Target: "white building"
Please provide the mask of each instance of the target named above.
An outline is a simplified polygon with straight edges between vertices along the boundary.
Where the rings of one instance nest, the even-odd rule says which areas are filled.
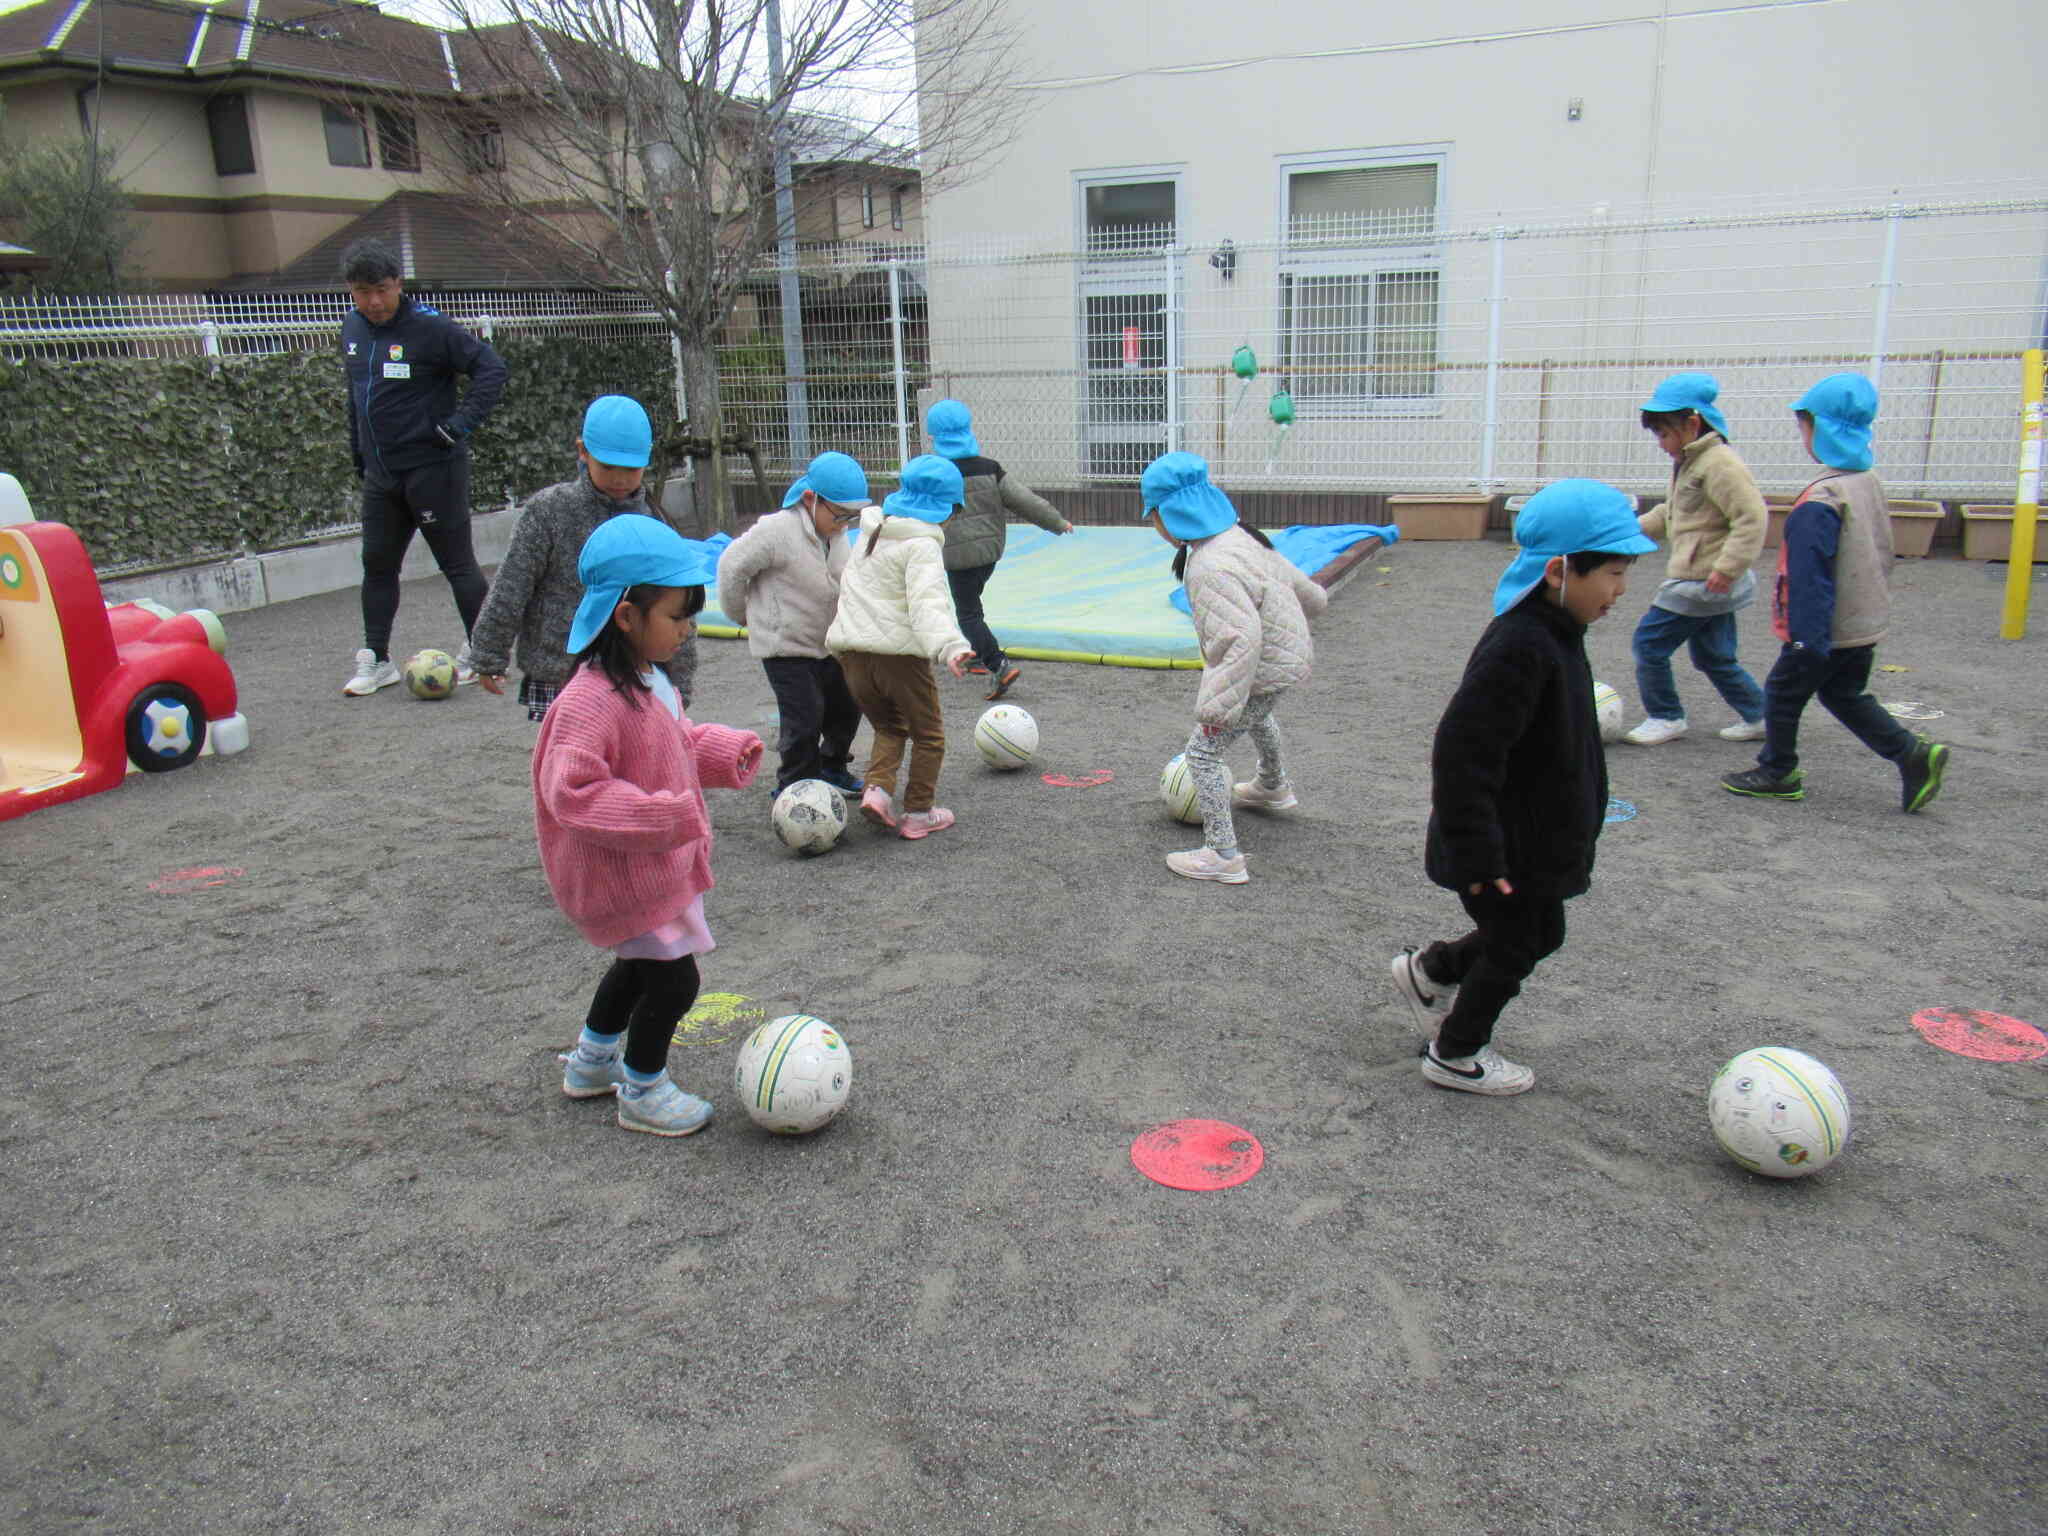
[[[1303,0],[1282,10],[1198,0],[1168,5],[1042,0],[1009,10],[1020,111],[1014,140],[967,182],[927,191],[934,388],[966,398],[989,425],[990,451],[1052,485],[1127,478],[1168,446],[1207,453],[1233,485],[1257,476],[1298,488],[1519,490],[1570,473],[1648,489],[1662,478],[1632,409],[1663,372],[1700,365],[1718,374],[1737,437],[1766,481],[1795,480],[1803,463],[1785,405],[1811,377],[1853,366],[1877,374],[1886,394],[1880,464],[1899,494],[1988,494],[2010,487],[2020,348],[2041,344],[2048,259],[2048,100],[2039,89],[2048,11],[2011,0],[1931,7],[1894,0],[1775,0],[1730,4],[1589,0],[1431,8],[1366,0]],[[1295,414],[1285,434],[1269,417],[1273,390],[1285,387]],[[1249,386],[1229,366],[1242,344],[1261,364]]]

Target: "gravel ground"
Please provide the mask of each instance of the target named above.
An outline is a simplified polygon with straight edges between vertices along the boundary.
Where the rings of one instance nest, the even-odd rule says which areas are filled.
[[[721,792],[707,987],[750,1002],[681,1031],[672,1067],[721,1111],[706,1134],[677,1143],[620,1132],[608,1102],[564,1099],[557,1064],[604,963],[554,911],[536,866],[525,768],[534,730],[510,699],[341,698],[357,607],[343,592],[228,620],[253,748],[0,825],[0,997],[17,1064],[0,1086],[6,1181],[0,1328],[0,1527],[21,1532],[1867,1532],[2047,1532],[2042,1064],[1971,1060],[1923,1041],[1911,1015],[1942,1004],[2048,1022],[2041,817],[2048,762],[2044,642],[1995,639],[2004,567],[1905,561],[1879,695],[1928,703],[1956,754],[1947,792],[1922,816],[1898,815],[1896,776],[1817,710],[1807,720],[1808,801],[1738,802],[1713,782],[1748,752],[1712,738],[1726,713],[1681,663],[1695,734],[1657,750],[1613,748],[1614,791],[1639,811],[1605,833],[1594,887],[1499,1034],[1540,1080],[1523,1099],[1485,1101],[1428,1087],[1384,966],[1394,948],[1454,930],[1457,904],[1420,875],[1429,735],[1483,621],[1501,544],[1402,546],[1369,563],[1318,627],[1319,675],[1281,706],[1302,809],[1242,823],[1254,880],[1239,889],[1174,880],[1160,858],[1189,841],[1154,794],[1191,721],[1196,675],[1032,664],[1014,696],[1043,729],[1039,771],[1115,777],[1089,789],[985,770],[969,743],[980,694],[948,683],[950,831],[913,845],[856,826],[828,857],[799,861],[772,839],[763,792]],[[1808,1049],[1841,1074],[1857,1116],[1846,1157],[1809,1181],[1745,1174],[1709,1137],[1703,1095],[1719,1062],[1766,1042]],[[745,1018],[803,1008],[841,1027],[857,1060],[852,1106],[817,1136],[776,1140],[747,1125],[728,1083]],[[1131,1168],[1133,1137],[1183,1115],[1231,1120],[1264,1143],[1264,1170],[1233,1190],[1179,1193]],[[742,644],[705,641],[695,714],[772,733],[772,695]],[[1627,639],[1655,571],[1591,637],[1597,672],[1634,700]],[[451,644],[453,615],[439,579],[408,585],[398,645]],[[1743,654],[1760,673],[1772,642],[1748,614]],[[168,871],[238,872],[154,890]]]

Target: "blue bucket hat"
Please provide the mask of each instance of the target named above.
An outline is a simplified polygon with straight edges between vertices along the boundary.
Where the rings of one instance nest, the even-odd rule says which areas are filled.
[[[586,590],[574,617],[567,644],[568,653],[575,656],[587,648],[605,626],[626,590],[635,585],[682,587],[706,585],[715,580],[716,560],[704,544],[682,538],[672,527],[650,516],[623,513],[600,524],[584,543],[578,561],[578,575]]]
[[[851,456],[838,452],[826,452],[815,457],[807,467],[806,473],[792,484],[781,503],[783,509],[796,505],[807,490],[826,501],[835,503],[866,505],[870,500],[867,478],[863,467]]]
[[[922,455],[911,460],[902,470],[899,489],[886,498],[882,507],[886,514],[905,516],[930,523],[944,523],[964,497],[964,482],[959,470],[949,459],[934,455]]]
[[[1642,532],[1630,497],[1610,485],[1592,479],[1567,479],[1551,483],[1531,497],[1516,517],[1513,532],[1520,551],[1497,584],[1492,608],[1497,617],[1520,603],[1543,579],[1550,558],[1590,551],[1631,557],[1655,551],[1656,543]]]
[[[1191,541],[1220,533],[1240,520],[1228,497],[1209,482],[1207,461],[1192,453],[1178,451],[1162,455],[1146,466],[1141,478],[1142,508],[1140,521],[1157,510],[1168,533],[1178,540]]]
[[[1709,374],[1697,372],[1671,374],[1658,385],[1650,399],[1641,405],[1640,410],[1656,412],[1696,411],[1712,429],[1725,439],[1730,436],[1724,415],[1714,404],[1718,394],[1718,382]]]
[[[950,459],[978,456],[981,451],[977,440],[971,429],[971,412],[963,402],[948,398],[935,402],[927,413],[926,429],[933,442],[936,453]]]
[[[1811,413],[1814,420],[1813,445],[1816,456],[1828,467],[1848,471],[1864,471],[1872,468],[1872,424],[1879,408],[1879,393],[1869,379],[1859,373],[1848,372],[1831,375],[1810,387],[1791,408]]]
[[[636,401],[623,395],[606,395],[593,400],[586,410],[581,433],[583,448],[590,457],[607,466],[644,469],[651,461],[652,429],[646,410]]]

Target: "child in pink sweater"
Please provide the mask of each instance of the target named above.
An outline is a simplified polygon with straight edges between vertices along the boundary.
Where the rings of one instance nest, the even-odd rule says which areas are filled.
[[[601,523],[582,548],[577,571],[586,588],[567,642],[577,665],[543,720],[533,759],[536,826],[542,865],[559,906],[588,940],[618,956],[597,987],[578,1045],[564,1056],[563,1091],[576,1099],[616,1093],[619,1126],[663,1136],[688,1136],[710,1121],[713,1106],[671,1081],[666,1058],[677,1022],[695,1001],[700,983],[695,956],[714,947],[702,904],[710,887],[712,834],[702,787],[746,787],[759,767],[764,745],[753,732],[689,721],[662,665],[691,634],[716,564],[706,551],[652,517],[628,514]]]

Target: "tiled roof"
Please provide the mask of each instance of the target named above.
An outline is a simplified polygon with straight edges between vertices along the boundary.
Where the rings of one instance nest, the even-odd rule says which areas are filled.
[[[400,256],[408,287],[466,288],[603,287],[577,250],[524,219],[511,220],[503,210],[453,195],[408,191],[397,193],[317,245],[276,275],[250,275],[224,286],[241,290],[331,289],[339,288],[341,252],[354,240],[379,237]]]

